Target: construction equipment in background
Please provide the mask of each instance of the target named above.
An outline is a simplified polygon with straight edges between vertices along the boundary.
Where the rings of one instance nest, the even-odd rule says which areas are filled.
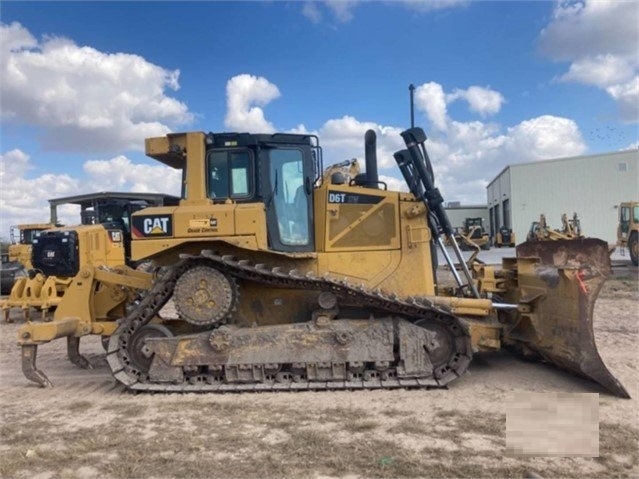
[[[10,227],[10,235],[11,243],[8,248],[8,260],[11,262],[18,261],[28,270],[33,268],[31,261],[32,242],[36,234],[41,231],[55,227],[57,225],[50,223],[36,223],[34,224],[24,224],[14,225]]]
[[[625,247],[629,252],[631,261],[634,266],[638,266],[639,264],[639,202],[622,202],[619,206],[619,221],[617,231],[617,244],[620,248],[621,253],[625,254]]]
[[[550,235],[550,230],[547,225],[545,215],[541,214],[538,221],[533,221],[528,232],[527,236],[526,241],[542,241],[548,239]]]
[[[487,265],[470,266],[465,262],[443,206],[425,145],[426,135],[420,127],[401,132],[406,148],[393,154],[410,192],[389,191],[377,174],[375,133],[370,129],[364,137],[366,172],[355,176],[351,160],[323,169],[322,151],[315,135],[226,133],[174,133],[146,140],[146,155],[183,172],[183,192],[178,206],[148,208],[131,215],[131,260],[152,260],[163,267],[155,274],[152,286],[127,307],[122,319],[98,318],[92,306],[102,291],[148,289],[129,267],[116,271],[89,265],[79,268],[50,323],[28,323],[18,331],[25,377],[45,387],[52,384],[36,364],[37,347],[56,338],[67,338],[69,357],[80,366],[90,365],[79,351],[79,339],[87,334],[110,334],[106,359],[116,380],[131,390],[180,392],[348,389],[442,387],[464,374],[476,352],[497,350],[504,346],[538,357],[593,380],[618,396],[628,397],[627,391],[605,366],[595,346],[592,323],[593,304],[611,268],[606,244],[596,239],[524,243],[516,248],[517,257],[504,259],[501,270]],[[437,282],[436,252],[439,247],[456,282],[446,289]],[[172,298],[178,317],[160,317],[161,308]],[[451,241],[453,258],[445,246],[444,237]],[[455,259],[463,267],[460,273],[454,267]]]
[[[15,281],[20,278],[26,276],[26,270],[20,261],[10,261],[8,253],[3,251],[0,255],[1,262],[0,267],[0,294],[5,295],[9,293]]]
[[[62,226],[36,231],[30,236],[31,264],[28,275],[18,278],[13,285],[8,299],[0,302],[5,321],[11,321],[11,308],[18,308],[22,310],[24,319],[29,319],[31,307],[41,311],[42,319],[46,321],[52,318],[47,314],[59,305],[74,276],[86,265],[103,266],[111,268],[130,264],[131,222],[131,215],[135,212],[150,206],[161,206],[169,204],[177,204],[178,198],[170,195],[150,193],[110,192],[99,192],[49,200],[50,206],[50,224],[58,224],[58,208],[62,205],[76,205],[80,207],[80,225],[66,227]]]
[[[562,229],[550,229],[547,224],[544,213],[540,215],[539,221],[533,221],[527,236],[527,241],[543,241],[570,240],[584,238],[577,213],[573,213],[572,219],[568,219],[568,215],[564,213],[561,217],[562,225]]]
[[[562,224],[562,228],[561,233],[568,239],[583,238],[584,236],[582,233],[580,221],[576,212],[574,212],[572,218],[573,219],[568,219],[567,214],[563,213],[561,218]]]
[[[495,241],[494,245],[498,248],[505,247],[514,247],[516,243],[515,234],[512,229],[505,226],[501,226],[496,235]]]
[[[484,228],[483,222],[483,218],[479,217],[475,218],[465,218],[463,225],[455,234],[456,240],[462,250],[470,250],[478,248],[485,250],[490,250],[490,237],[488,233]]]

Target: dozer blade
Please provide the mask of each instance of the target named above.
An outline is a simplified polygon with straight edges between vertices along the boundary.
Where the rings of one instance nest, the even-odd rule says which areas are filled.
[[[511,340],[522,349],[531,349],[553,364],[591,379],[615,395],[624,398],[630,397],[623,385],[607,369],[596,347],[593,328],[593,314],[594,304],[604,282],[611,273],[611,268],[607,242],[597,239],[580,239],[522,243],[516,247],[518,273],[517,277],[520,311],[514,326],[505,332],[506,340]]]

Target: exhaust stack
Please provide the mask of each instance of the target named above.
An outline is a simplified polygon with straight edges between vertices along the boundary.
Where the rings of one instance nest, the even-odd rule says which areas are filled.
[[[376,134],[372,129],[368,129],[365,135],[365,153],[366,179],[367,185],[372,188],[377,188],[379,180],[377,164],[376,145]]]

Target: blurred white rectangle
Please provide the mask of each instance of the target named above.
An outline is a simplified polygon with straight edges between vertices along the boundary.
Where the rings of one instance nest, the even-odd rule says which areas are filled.
[[[506,451],[508,455],[523,456],[546,456],[599,457],[599,394],[544,393],[519,392],[508,395],[506,409]]]

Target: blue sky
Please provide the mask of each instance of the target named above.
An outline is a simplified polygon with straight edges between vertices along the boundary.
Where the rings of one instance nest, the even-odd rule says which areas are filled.
[[[430,139],[428,145],[445,200],[475,204],[485,202],[485,187],[507,164],[638,148],[639,72],[638,2],[580,2],[396,1],[258,2],[2,2],[2,86],[0,236],[7,237],[10,223],[46,220],[48,198],[98,190],[133,190],[177,192],[178,176],[143,155],[143,138],[173,131],[298,131],[318,133],[325,152],[325,164],[363,156],[363,134],[369,127],[377,130],[382,175],[394,188],[403,188],[391,154],[402,147],[398,133],[410,125],[408,84],[416,85],[416,123],[425,129]]]

